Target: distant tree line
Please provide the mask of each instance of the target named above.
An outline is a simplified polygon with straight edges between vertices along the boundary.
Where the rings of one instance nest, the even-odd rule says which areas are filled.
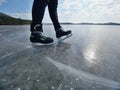
[[[15,18],[8,15],[0,12],[0,25],[24,25],[32,23],[31,22],[31,20],[24,20],[19,18]],[[73,23],[65,22],[60,24],[72,25],[70,24],[75,25],[120,25],[120,23],[109,22],[107,23]],[[51,25],[51,23],[45,23],[43,24]]]
[[[19,19],[7,16],[2,16],[1,14],[0,19],[0,25],[19,25],[30,24],[31,22],[31,20],[24,20],[17,18]]]

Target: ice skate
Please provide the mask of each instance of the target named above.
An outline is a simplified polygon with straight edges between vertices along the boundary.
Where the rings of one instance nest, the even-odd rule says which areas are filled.
[[[43,31],[41,25],[38,24],[33,27],[33,30],[31,30],[32,32],[31,33],[30,40],[32,43],[32,45],[52,45],[53,43],[53,39],[49,37],[45,37],[47,36],[43,35]]]
[[[33,32],[32,34],[31,32],[30,40],[32,43],[32,45],[52,45],[53,43],[53,39],[49,37],[44,36],[42,32]]]
[[[64,32],[63,28],[61,28],[57,30],[56,33],[56,37],[58,38],[58,42],[61,42],[68,38],[72,36],[72,31],[71,30],[65,31]]]

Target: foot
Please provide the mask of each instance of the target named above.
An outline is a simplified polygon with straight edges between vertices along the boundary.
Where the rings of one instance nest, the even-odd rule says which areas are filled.
[[[46,44],[52,44],[53,43],[53,39],[49,37],[44,36],[42,32],[38,31],[40,32],[35,32],[37,31],[33,32],[32,32],[30,37],[30,41],[33,43],[37,43]]]
[[[61,28],[57,30],[56,33],[56,37],[58,38],[58,42],[59,40],[60,42],[66,39],[71,36],[72,36],[72,31],[70,30],[64,31],[63,28]],[[64,36],[66,37],[63,37]]]

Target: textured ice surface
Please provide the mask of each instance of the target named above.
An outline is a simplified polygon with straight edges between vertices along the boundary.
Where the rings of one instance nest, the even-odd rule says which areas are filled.
[[[120,83],[117,82],[109,79],[97,76],[96,75],[81,71],[82,70],[78,70],[69,66],[65,65],[61,63],[57,62],[54,60],[48,57],[45,57],[51,62],[59,69],[64,73],[66,73],[70,75],[72,75],[79,78],[79,79],[92,83],[99,84],[105,86],[116,88],[120,88],[119,85],[120,87]],[[73,82],[70,82],[70,84],[73,84]]]
[[[72,37],[67,39],[62,43],[58,44],[56,39],[55,37],[55,33],[53,29],[53,26],[49,25],[45,25],[44,28],[44,33],[48,36],[52,37],[55,41],[55,45],[45,45],[47,46],[39,45],[32,45],[29,40],[30,33],[29,29],[31,28],[28,26],[0,26],[0,90],[119,90],[120,76],[120,28],[119,26],[95,25],[64,25],[62,26],[66,29],[71,29],[73,33]]]

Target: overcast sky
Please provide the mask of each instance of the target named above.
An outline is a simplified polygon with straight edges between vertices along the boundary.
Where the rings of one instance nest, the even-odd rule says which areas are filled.
[[[60,22],[72,22],[76,23],[83,22],[96,22],[94,23],[103,22],[119,22],[120,24],[120,0],[59,0],[58,13]],[[31,19],[31,11],[33,0],[0,0],[0,12],[2,12],[6,13],[15,17],[27,19]],[[46,7],[46,11],[44,19],[43,23],[44,22],[50,22],[49,16]]]

